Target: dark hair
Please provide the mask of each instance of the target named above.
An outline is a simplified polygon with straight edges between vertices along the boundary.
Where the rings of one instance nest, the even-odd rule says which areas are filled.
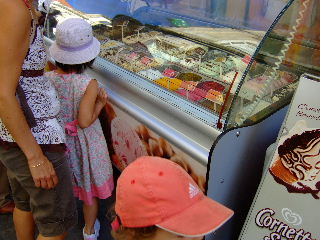
[[[113,221],[117,218],[119,222],[120,227],[116,231],[112,230],[111,233],[112,237],[116,240],[147,240],[153,237],[156,233],[159,228],[154,225],[153,226],[143,227],[131,228],[123,226],[120,219],[117,215],[115,211],[115,205],[114,205],[106,212],[106,217],[109,221]]]
[[[114,239],[117,240],[146,240],[152,238],[156,233],[158,229],[158,227],[154,226],[145,227],[137,228],[131,228],[125,227],[121,225],[117,231],[112,231],[111,233]]]
[[[69,73],[76,72],[74,73],[80,74],[84,72],[87,68],[91,68],[92,65],[95,59],[94,59],[89,62],[84,63],[80,64],[75,64],[73,65],[69,64],[65,64],[55,61],[56,66],[64,71],[64,72]]]

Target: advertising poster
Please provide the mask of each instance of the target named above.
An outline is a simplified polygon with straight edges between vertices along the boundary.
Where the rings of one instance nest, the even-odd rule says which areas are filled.
[[[168,159],[175,162],[184,168],[199,186],[201,190],[205,191],[206,183],[206,166],[201,165],[200,163],[184,153],[169,142],[168,141],[152,131],[142,124],[120,109],[108,102],[100,117],[100,121],[104,131],[111,159],[113,163],[120,171],[122,170],[137,158],[141,156],[156,156]]]
[[[320,218],[320,108],[320,82],[316,77],[305,75],[300,78],[299,84],[289,110],[278,137],[275,150],[266,172],[262,180],[249,214],[240,236],[241,240],[320,240],[320,230],[319,226]]]

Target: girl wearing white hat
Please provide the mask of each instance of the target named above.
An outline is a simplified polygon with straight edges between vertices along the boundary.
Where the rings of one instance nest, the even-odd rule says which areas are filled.
[[[56,41],[50,46],[49,51],[52,57],[56,61],[57,70],[50,72],[46,74],[56,88],[61,104],[61,110],[58,116],[59,121],[65,129],[67,134],[67,138],[66,143],[69,150],[68,159],[73,175],[74,195],[84,202],[83,209],[85,221],[85,226],[83,230],[83,235],[85,240],[94,240],[98,238],[100,225],[97,219],[98,205],[98,199],[105,199],[111,196],[114,186],[112,172],[112,165],[110,160],[105,138],[98,117],[100,112],[106,103],[107,96],[105,91],[98,86],[98,82],[94,79],[92,79],[84,72],[87,67],[90,67],[100,51],[100,43],[92,34],[92,29],[91,25],[81,18],[69,18],[57,25],[56,34]]]
[[[77,219],[76,205],[72,193],[71,175],[65,155],[65,134],[57,119],[60,106],[54,87],[48,79],[43,76],[44,71],[47,61],[45,46],[42,34],[43,28],[33,0],[0,0],[0,160],[7,170],[15,206],[13,216],[17,239],[31,240],[35,239],[35,224],[39,233],[36,239],[41,240],[49,239],[54,240],[62,240],[71,227],[76,225]]]

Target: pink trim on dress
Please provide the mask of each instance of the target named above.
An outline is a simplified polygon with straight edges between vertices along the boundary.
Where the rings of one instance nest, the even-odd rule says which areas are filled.
[[[83,188],[76,186],[73,187],[74,192],[74,196],[85,202],[86,204],[91,205],[92,203],[92,198],[96,197],[100,199],[106,199],[110,197],[114,188],[114,184],[113,177],[110,177],[103,185],[99,186],[93,185],[92,183],[91,188],[91,192],[85,192],[87,191]]]

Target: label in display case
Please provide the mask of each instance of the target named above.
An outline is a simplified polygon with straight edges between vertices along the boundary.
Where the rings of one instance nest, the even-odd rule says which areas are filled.
[[[275,150],[261,183],[240,237],[241,240],[255,239],[256,240],[311,240],[320,239],[320,230],[319,226],[320,214],[320,107],[320,85],[319,78],[307,74],[300,77],[299,84],[286,117],[279,134]]]

